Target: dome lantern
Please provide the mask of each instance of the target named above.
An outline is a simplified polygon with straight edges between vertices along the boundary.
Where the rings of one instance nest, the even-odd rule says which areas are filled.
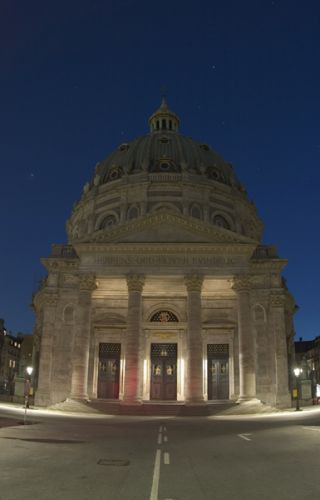
[[[160,132],[167,131],[178,132],[179,126],[180,121],[178,116],[168,108],[168,106],[165,97],[163,97],[160,108],[151,115],[149,119],[150,132],[152,133],[162,131]]]

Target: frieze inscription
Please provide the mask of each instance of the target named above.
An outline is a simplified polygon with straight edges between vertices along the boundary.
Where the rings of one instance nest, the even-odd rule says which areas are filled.
[[[110,256],[85,256],[82,261],[87,265],[112,266],[194,266],[198,267],[227,266],[235,265],[240,263],[239,258],[220,256],[200,256],[184,255],[180,256],[164,255],[114,255]]]

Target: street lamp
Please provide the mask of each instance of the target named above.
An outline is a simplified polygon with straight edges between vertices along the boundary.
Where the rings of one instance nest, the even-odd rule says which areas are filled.
[[[295,388],[296,396],[296,411],[298,411],[300,410],[299,401],[299,394],[298,379],[303,370],[299,367],[295,367],[293,371],[296,379],[296,390]]]
[[[29,409],[29,396],[31,384],[31,378],[30,380],[33,371],[33,367],[31,366],[27,366],[26,369],[25,381],[24,388],[25,404],[24,421],[24,425],[26,424],[27,410],[28,407]]]

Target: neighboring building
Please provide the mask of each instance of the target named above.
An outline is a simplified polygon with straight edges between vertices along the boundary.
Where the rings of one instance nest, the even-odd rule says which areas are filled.
[[[15,380],[17,373],[18,375],[21,348],[23,339],[20,335],[14,336],[8,332],[8,331],[5,327],[4,320],[0,318],[0,394],[13,395],[14,393]]]
[[[26,371],[27,366],[33,366],[33,339],[34,341],[33,335],[22,335],[21,333],[21,339],[22,337],[23,341],[21,345],[20,355],[19,370],[18,375],[19,373],[19,377],[25,377]]]
[[[317,395],[317,385],[320,386],[320,338],[319,336],[312,340],[305,341],[301,338],[294,343],[295,347],[295,359],[296,365],[302,369],[302,375],[298,378],[302,381],[302,385],[309,385],[311,393],[309,397],[315,398]],[[309,381],[309,384],[306,382]]]
[[[179,119],[163,101],[160,108],[149,119],[150,133],[121,145],[96,167],[93,177],[84,187],[81,199],[75,206],[67,223],[68,245],[53,245],[52,255],[41,260],[49,273],[33,301],[36,317],[35,344],[39,359],[36,404],[46,405],[69,399],[122,399],[127,405],[146,400],[160,401],[167,400],[198,404],[208,401],[245,401],[259,399],[270,404],[282,406],[291,404],[288,383],[288,363],[293,354],[293,317],[295,304],[280,275],[287,262],[277,256],[276,248],[261,243],[262,224],[251,201],[231,166],[206,144],[200,143],[179,133]]]

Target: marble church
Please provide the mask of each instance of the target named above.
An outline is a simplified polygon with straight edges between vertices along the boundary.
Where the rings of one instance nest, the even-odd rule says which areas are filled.
[[[296,305],[280,274],[288,261],[278,257],[276,247],[262,243],[262,222],[232,166],[207,145],[179,133],[180,120],[163,99],[160,108],[149,117],[149,133],[118,147],[97,165],[91,179],[84,186],[80,201],[75,204],[67,225],[68,244],[53,244],[51,255],[42,259],[48,275],[32,301],[36,316],[36,404],[46,406],[67,400],[117,400],[126,405],[172,402],[189,405],[196,405],[227,401],[242,402],[259,400],[270,405],[289,406],[288,369],[293,351],[293,315]]]

